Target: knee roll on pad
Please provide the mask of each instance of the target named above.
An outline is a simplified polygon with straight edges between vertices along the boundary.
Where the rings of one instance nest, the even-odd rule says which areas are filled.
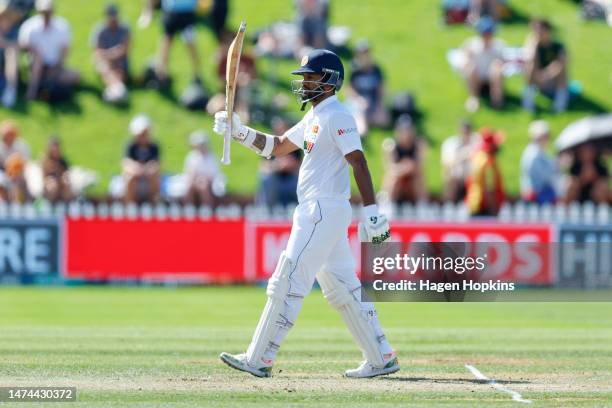
[[[250,365],[257,366],[264,354],[280,325],[291,326],[294,322],[288,322],[286,318],[282,316],[286,308],[285,301],[287,299],[289,288],[289,275],[292,269],[293,263],[286,255],[284,250],[280,257],[273,275],[269,279],[266,292],[268,299],[256,329],[251,343],[247,351],[247,358]]]
[[[317,279],[325,297],[332,306],[340,312],[355,341],[361,349],[368,362],[376,366],[384,366],[384,361],[377,335],[366,314],[362,309],[360,300],[351,293],[344,283],[338,280],[333,274],[326,272],[322,272],[317,275]]]

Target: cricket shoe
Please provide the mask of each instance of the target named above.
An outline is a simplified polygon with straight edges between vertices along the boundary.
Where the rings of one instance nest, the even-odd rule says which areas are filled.
[[[358,368],[350,370],[345,371],[345,376],[349,378],[371,378],[379,376],[391,374],[396,372],[400,370],[400,367],[397,356],[393,353],[392,353],[384,366],[380,367],[377,367],[371,364],[367,361],[362,362],[362,363]]]
[[[242,371],[247,372],[257,377],[263,378],[264,377],[271,377],[272,373],[272,366],[263,366],[259,368],[254,367],[248,364],[247,357],[245,353],[234,355],[224,352],[220,353],[220,358],[224,363],[233,368]]]

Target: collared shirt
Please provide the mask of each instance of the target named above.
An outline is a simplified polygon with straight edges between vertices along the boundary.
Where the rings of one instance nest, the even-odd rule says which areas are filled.
[[[42,57],[44,64],[50,66],[57,65],[60,61],[64,49],[70,45],[71,39],[71,34],[69,25],[63,18],[55,16],[51,18],[49,25],[45,27],[44,18],[40,15],[35,15],[24,22],[19,33],[19,45],[25,48],[30,48],[36,50]]]
[[[304,150],[304,158],[300,168],[297,192],[300,203],[310,200],[323,198],[340,199],[350,199],[350,180],[348,163],[344,156],[356,150],[362,150],[361,141],[355,120],[345,106],[340,103],[334,94],[309,110],[301,121],[284,134],[290,141]]]

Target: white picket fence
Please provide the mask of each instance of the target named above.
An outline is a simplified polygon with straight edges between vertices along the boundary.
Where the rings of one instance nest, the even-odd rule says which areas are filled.
[[[82,218],[86,219],[101,218],[105,219],[184,220],[208,219],[233,220],[243,217],[256,221],[276,221],[291,220],[295,206],[270,208],[253,206],[242,208],[238,204],[213,208],[205,206],[199,207],[174,203],[168,204],[125,204],[117,202],[111,204],[101,203],[97,205],[83,200],[53,205],[46,202],[31,204],[0,203],[0,219],[35,219],[55,217]],[[593,225],[612,225],[612,206],[605,204],[583,203],[575,203],[568,205],[539,205],[517,202],[504,205],[497,217],[489,218],[507,222],[548,222]],[[464,204],[443,203],[422,203],[414,205],[387,206],[380,209],[392,220],[402,221],[441,222],[465,222],[472,219]],[[361,207],[354,207],[354,218],[359,219],[361,215]]]

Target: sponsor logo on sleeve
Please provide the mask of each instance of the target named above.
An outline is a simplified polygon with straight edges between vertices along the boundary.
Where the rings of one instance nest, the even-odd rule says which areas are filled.
[[[341,136],[352,133],[357,132],[357,128],[353,127],[351,128],[347,128],[343,129],[341,128],[337,130],[338,137],[339,136]]]

